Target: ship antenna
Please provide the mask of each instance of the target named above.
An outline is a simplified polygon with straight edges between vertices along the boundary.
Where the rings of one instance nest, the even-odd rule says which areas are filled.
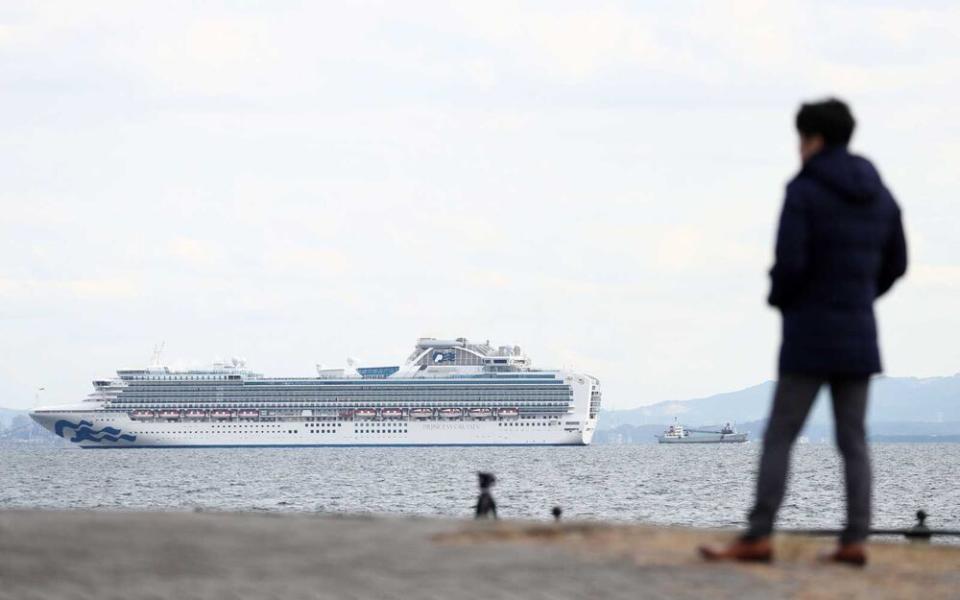
[[[165,341],[154,347],[152,357],[151,366],[156,367],[161,367],[161,355],[163,351],[165,345]]]

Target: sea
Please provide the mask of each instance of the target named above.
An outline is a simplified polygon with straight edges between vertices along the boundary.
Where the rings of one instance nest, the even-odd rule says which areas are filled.
[[[477,491],[477,471],[493,472],[498,480],[493,490],[501,518],[549,520],[552,507],[562,507],[564,518],[704,527],[742,527],[751,500],[760,443],[718,445],[602,445],[582,447],[546,447],[278,448],[98,450],[24,445],[0,448],[0,509],[191,510],[392,514],[455,517],[471,517]],[[960,444],[873,444],[875,527],[910,527],[919,508],[927,511],[931,527],[960,529]],[[795,448],[789,487],[779,521],[781,527],[836,528],[842,523],[844,510],[841,462],[830,444],[801,444]]]

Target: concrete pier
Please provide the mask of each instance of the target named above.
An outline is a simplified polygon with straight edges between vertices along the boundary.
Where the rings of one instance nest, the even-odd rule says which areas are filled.
[[[731,532],[583,523],[486,522],[394,517],[345,517],[299,514],[0,511],[0,600],[99,599],[307,599],[328,598],[367,599],[427,599],[684,598],[956,598],[960,589],[960,548],[903,544],[872,544],[870,565],[864,570],[814,564],[815,554],[829,541],[781,537],[777,542],[778,561],[774,566],[704,564],[694,556],[696,543],[729,539]]]

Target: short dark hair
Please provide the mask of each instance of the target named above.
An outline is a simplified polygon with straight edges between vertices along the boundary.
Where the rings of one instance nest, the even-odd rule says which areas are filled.
[[[808,137],[816,135],[821,135],[827,145],[837,145],[846,146],[851,139],[855,126],[855,120],[847,104],[835,98],[829,98],[821,101],[803,104],[796,116],[796,127],[801,136]]]

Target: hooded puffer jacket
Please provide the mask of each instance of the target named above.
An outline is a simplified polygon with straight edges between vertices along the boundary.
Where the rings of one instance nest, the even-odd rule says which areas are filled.
[[[907,269],[907,254],[900,209],[872,164],[865,158],[851,154],[843,147],[830,147],[813,156],[788,185],[778,230],[775,263],[771,271],[772,286],[768,301],[782,312],[783,335],[779,361],[779,372],[834,376],[861,376],[882,371],[873,302],[888,290]]]

